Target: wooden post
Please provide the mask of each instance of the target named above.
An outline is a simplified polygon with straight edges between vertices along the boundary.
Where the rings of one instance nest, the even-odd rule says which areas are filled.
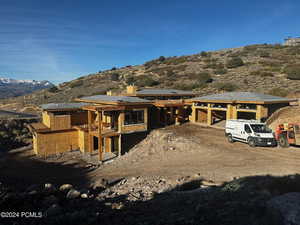
[[[91,134],[92,118],[91,111],[88,111],[88,140],[89,144],[88,142],[89,153],[91,154],[93,150],[93,141],[92,137],[93,138]]]
[[[208,104],[207,115],[207,125],[212,125],[212,115],[211,104]]]
[[[122,147],[122,134],[120,134],[118,140],[118,157],[121,157]]]
[[[228,104],[227,107],[226,116],[226,120],[230,120],[232,116],[233,112],[233,108],[231,104]]]
[[[196,115],[197,111],[196,113],[195,102],[194,104],[193,102],[192,107],[191,122],[195,123],[197,119],[196,120]]]
[[[103,160],[103,156],[102,152],[103,154],[102,143],[102,111],[98,111],[98,146],[99,160],[101,161]]]

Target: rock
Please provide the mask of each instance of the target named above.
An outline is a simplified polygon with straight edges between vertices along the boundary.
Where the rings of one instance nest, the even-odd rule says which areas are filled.
[[[71,199],[77,198],[82,194],[80,192],[74,189],[70,189],[72,190],[69,190],[66,196],[66,198]]]
[[[88,194],[84,193],[82,195],[81,193],[81,198],[86,199],[88,198]]]
[[[114,203],[111,205],[112,209],[122,209],[124,205],[122,204],[124,203],[119,202],[121,203]]]
[[[273,198],[267,202],[267,220],[271,222],[268,224],[281,225],[300,225],[300,192],[291,192]]]
[[[52,184],[50,183],[46,183],[44,186],[44,190],[49,193],[54,193],[56,191],[56,187]]]
[[[61,191],[66,193],[67,192],[73,188],[74,187],[70,184],[64,184],[60,186],[59,189]]]
[[[46,213],[47,216],[54,216],[58,215],[62,213],[62,209],[59,205],[55,204],[52,205],[47,209],[45,213]]]
[[[93,190],[100,190],[98,189],[102,190],[106,188],[107,186],[107,180],[102,178],[103,179],[100,179],[95,182],[91,185]]]

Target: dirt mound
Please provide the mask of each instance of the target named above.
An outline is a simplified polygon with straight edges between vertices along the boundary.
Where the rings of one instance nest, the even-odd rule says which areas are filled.
[[[278,124],[285,123],[296,123],[300,122],[300,106],[287,106],[289,107],[285,107],[278,110],[267,120],[267,123],[271,129],[275,130]]]

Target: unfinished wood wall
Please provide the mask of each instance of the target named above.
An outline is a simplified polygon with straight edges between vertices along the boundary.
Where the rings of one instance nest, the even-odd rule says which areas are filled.
[[[42,116],[43,124],[44,124],[48,127],[50,128],[51,125],[50,116],[45,110],[43,113],[42,111]]]
[[[84,112],[78,112],[72,113],[71,118],[71,126],[81,125],[89,123],[88,122],[88,116],[86,111]]]
[[[79,148],[78,139],[78,132],[77,130],[75,131],[69,131],[50,133],[37,133],[37,137],[36,137],[38,140],[36,146],[36,152],[38,155],[45,156],[51,155],[55,154],[69,151],[78,149]]]
[[[51,119],[51,130],[59,130],[70,129],[71,127],[71,116],[69,115],[56,115],[58,116],[53,116]]]
[[[81,130],[79,130],[78,133],[78,137],[79,147],[80,151],[85,153],[89,151],[89,139],[88,132]]]

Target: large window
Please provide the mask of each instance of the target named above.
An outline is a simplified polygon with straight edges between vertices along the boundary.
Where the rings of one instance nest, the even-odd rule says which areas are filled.
[[[140,124],[144,123],[144,110],[139,110],[135,111],[125,111],[125,119],[124,123],[125,125]]]

